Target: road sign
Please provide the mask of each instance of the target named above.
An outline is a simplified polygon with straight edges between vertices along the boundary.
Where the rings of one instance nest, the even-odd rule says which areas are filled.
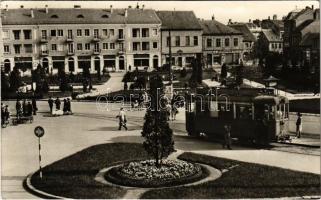
[[[41,137],[43,136],[45,132],[43,127],[39,126],[37,126],[34,130],[35,135],[40,138]]]

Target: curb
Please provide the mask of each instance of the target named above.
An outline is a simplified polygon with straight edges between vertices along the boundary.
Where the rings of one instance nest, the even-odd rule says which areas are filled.
[[[47,193],[37,189],[31,184],[31,180],[32,174],[33,176],[36,172],[29,174],[23,182],[23,186],[26,190],[27,191],[41,198],[50,199],[69,199],[71,198],[61,197],[63,196],[58,196]]]

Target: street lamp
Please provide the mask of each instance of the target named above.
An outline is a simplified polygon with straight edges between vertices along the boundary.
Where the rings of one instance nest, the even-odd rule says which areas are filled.
[[[276,78],[271,75],[267,78],[265,79],[264,80],[266,88],[275,88],[276,92],[277,96],[278,95],[278,91],[276,87],[278,83],[279,79]]]

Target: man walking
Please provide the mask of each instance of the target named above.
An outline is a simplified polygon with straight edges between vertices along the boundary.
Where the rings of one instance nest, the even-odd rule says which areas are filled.
[[[302,117],[301,119],[302,115],[301,113],[297,113],[298,119],[297,117],[296,126],[296,137],[299,138],[301,137],[302,127]]]
[[[124,110],[122,109],[124,108],[120,108],[120,111],[118,115],[117,114],[117,118],[119,118],[119,129],[117,130],[121,130],[121,127],[124,127],[126,131],[127,129],[128,131],[126,124],[127,123],[126,114]]]
[[[60,108],[61,102],[59,98],[57,97],[55,101],[56,109],[56,110],[60,110]]]
[[[50,109],[50,113],[52,113],[53,105],[54,102],[51,96],[50,96],[48,100],[49,107]]]

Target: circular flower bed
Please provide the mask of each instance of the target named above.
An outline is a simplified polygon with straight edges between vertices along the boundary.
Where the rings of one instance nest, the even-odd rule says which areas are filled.
[[[177,160],[163,160],[161,167],[157,168],[154,160],[147,160],[145,161],[138,161],[126,163],[120,166],[115,167],[110,170],[105,174],[105,178],[109,181],[120,185],[138,187],[159,187],[172,186],[184,184],[194,182],[200,180],[204,178],[208,175],[208,171],[200,165]]]

